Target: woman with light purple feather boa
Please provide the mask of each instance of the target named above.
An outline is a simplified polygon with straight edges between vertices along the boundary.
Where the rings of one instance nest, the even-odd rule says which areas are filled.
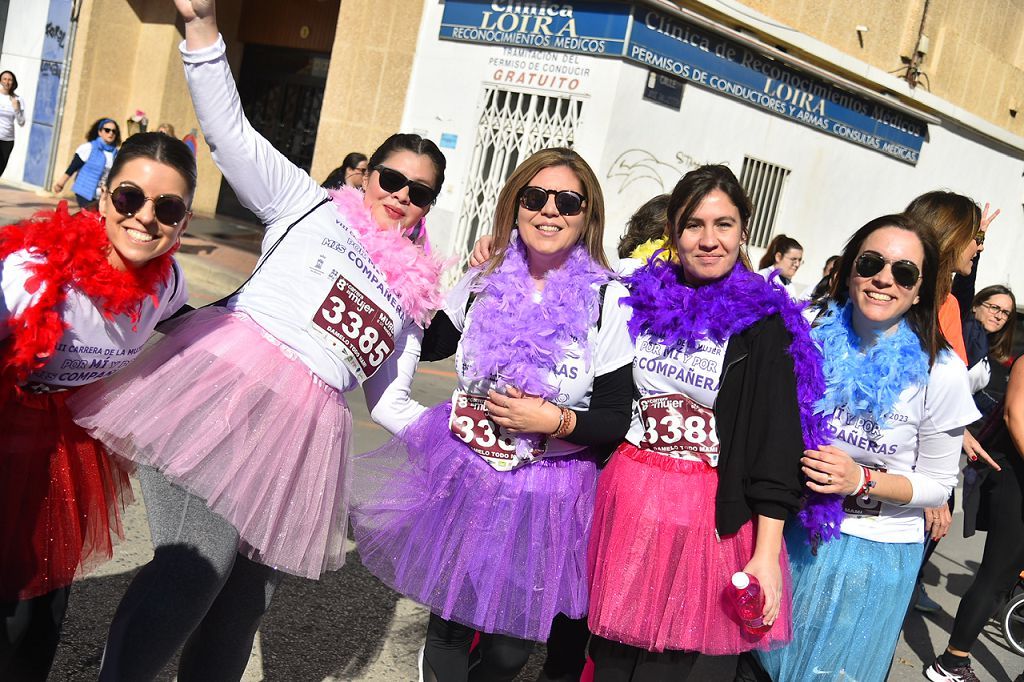
[[[627,292],[613,280],[603,255],[603,197],[595,174],[581,157],[569,149],[548,149],[536,153],[515,169],[498,197],[493,230],[493,257],[481,267],[472,269],[453,290],[424,336],[422,359],[438,359],[455,354],[458,384],[451,400],[429,409],[382,448],[356,458],[352,519],[362,563],[386,584],[432,609],[420,668],[423,681],[512,680],[526,662],[534,641],[544,641],[557,614],[582,619],[587,607],[586,553],[601,453],[620,441],[629,423],[633,350],[620,300]],[[475,632],[481,632],[480,661],[470,672],[469,653]]]

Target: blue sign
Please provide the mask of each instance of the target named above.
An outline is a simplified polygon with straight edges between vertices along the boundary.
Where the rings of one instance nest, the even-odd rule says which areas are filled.
[[[916,165],[927,133],[926,123],[874,101],[859,96],[823,80],[799,71],[731,40],[646,7],[637,5],[626,55],[628,59],[698,84],[824,132]]]
[[[546,0],[503,2],[485,2],[478,0],[446,0],[440,33],[442,39],[540,49],[568,51],[584,54],[622,56],[630,20],[630,5],[625,3],[597,2],[558,3]]]
[[[456,149],[458,136],[452,133],[442,133],[440,139],[439,145],[441,148]]]

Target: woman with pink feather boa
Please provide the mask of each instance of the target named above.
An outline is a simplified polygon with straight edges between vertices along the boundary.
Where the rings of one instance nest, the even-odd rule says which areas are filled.
[[[213,0],[176,0],[186,26],[181,51],[194,106],[214,159],[238,196],[266,225],[262,257],[245,285],[228,299],[177,319],[164,337],[114,380],[80,393],[72,408],[79,423],[117,455],[138,465],[155,547],[155,558],[136,575],[111,624],[100,679],[152,680],[183,646],[178,679],[238,680],[245,668],[255,632],[282,571],[313,579],[344,564],[351,418],[344,394],[362,385],[373,418],[390,430],[399,430],[417,411],[398,377],[411,375],[417,362],[422,329],[442,302],[438,284],[443,264],[423,251],[423,221],[443,183],[446,160],[434,143],[412,134],[393,134],[371,157],[363,190],[344,188],[328,193],[260,136],[245,118],[217,27]]]

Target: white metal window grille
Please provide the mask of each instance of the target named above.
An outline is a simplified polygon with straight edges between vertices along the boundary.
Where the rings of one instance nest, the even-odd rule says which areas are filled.
[[[581,99],[502,89],[487,85],[461,211],[453,244],[455,249],[465,249],[459,255],[461,265],[465,265],[478,237],[490,231],[498,195],[506,180],[519,163],[540,149],[556,146],[572,147],[583,104]]]
[[[753,204],[753,213],[750,223],[750,232],[749,243],[751,247],[766,248],[771,240],[785,182],[791,170],[750,157],[744,157],[740,180],[742,186]]]

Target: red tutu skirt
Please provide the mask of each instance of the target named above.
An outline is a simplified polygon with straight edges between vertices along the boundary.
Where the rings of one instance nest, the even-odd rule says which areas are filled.
[[[671,458],[624,443],[617,449],[599,479],[588,556],[590,584],[589,628],[595,635],[651,651],[678,650],[723,655],[782,646],[791,639],[790,599],[791,591],[789,569],[784,548],[780,560],[784,583],[780,615],[769,632],[753,636],[742,627],[728,594],[732,573],[742,570],[753,555],[755,535],[754,522],[745,523],[735,535],[716,537],[715,504],[718,482],[718,471],[704,463]]]
[[[115,538],[124,538],[120,513],[133,500],[128,474],[108,457],[103,448],[72,421],[64,402],[74,390],[54,393],[28,394],[10,399],[0,405],[0,577],[0,601],[27,600],[70,585],[75,577],[111,558]]]

